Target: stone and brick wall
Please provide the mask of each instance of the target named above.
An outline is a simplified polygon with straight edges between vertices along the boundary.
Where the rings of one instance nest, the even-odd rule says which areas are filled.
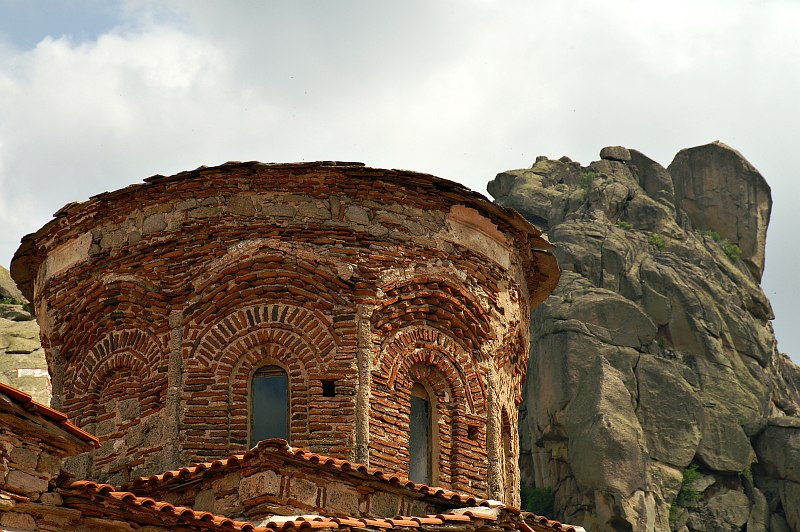
[[[62,501],[60,495],[54,491],[58,482],[64,457],[88,450],[97,443],[95,439],[68,422],[62,414],[32,400],[31,395],[6,385],[0,384],[0,530],[59,530],[59,519],[48,511],[40,512],[35,508],[52,509],[56,514]]]
[[[11,274],[35,306],[53,380],[53,404],[102,440],[102,448],[74,459],[70,466],[80,477],[115,482],[241,451],[249,447],[249,383],[255,369],[269,363],[286,369],[290,388],[289,429],[291,444],[395,471],[408,470],[407,435],[411,385],[418,381],[433,392],[436,459],[434,483],[481,496],[508,497],[502,486],[516,483],[516,444],[504,452],[503,428],[516,434],[516,414],[528,351],[530,308],[545,298],[556,284],[559,271],[545,239],[519,216],[454,183],[422,174],[366,168],[356,163],[261,164],[233,163],[167,177],[155,176],[140,184],[64,207],[42,230],[25,238],[12,263]],[[323,382],[335,392],[323,395]]]
[[[384,478],[378,479],[370,471],[360,471],[326,463],[327,457],[300,457],[282,447],[286,444],[265,441],[253,452],[220,461],[202,469],[190,468],[184,473],[174,470],[169,478],[160,477],[151,485],[145,477],[123,487],[139,495],[165,501],[174,505],[188,507],[245,521],[255,522],[272,515],[320,514],[374,518],[413,515],[439,514],[466,503],[460,499],[451,501],[446,495],[427,494]],[[472,506],[479,504],[473,500]]]

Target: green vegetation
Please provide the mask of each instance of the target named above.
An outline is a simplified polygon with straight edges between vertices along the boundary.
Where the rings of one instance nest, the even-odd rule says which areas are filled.
[[[663,251],[666,245],[666,243],[663,237],[657,234],[651,234],[648,240],[648,243],[653,246],[660,251]]]
[[[579,187],[584,189],[588,189],[591,184],[598,176],[596,172],[592,170],[587,170],[582,173],[579,182]]]
[[[683,506],[683,504],[695,502],[701,499],[702,494],[694,488],[694,483],[704,476],[698,470],[698,466],[692,462],[683,472],[683,481],[675,502]]]
[[[552,516],[554,512],[554,495],[551,488],[538,488],[521,486],[521,509],[527,511],[544,516]]]
[[[633,225],[632,223],[628,221],[623,219],[619,219],[616,224],[621,228],[626,231],[631,230],[633,229]]]
[[[669,517],[670,523],[674,523],[676,517],[680,508],[685,508],[693,506],[702,498],[702,493],[695,488],[693,484],[703,476],[698,470],[698,466],[692,462],[683,472],[683,481],[680,489],[674,503],[670,506],[670,513]]]
[[[4,298],[0,299],[0,304],[9,305],[21,305],[24,304],[20,301],[15,300],[14,298],[8,297],[2,297]]]
[[[724,252],[731,262],[736,262],[741,258],[742,250],[738,244],[729,242],[728,240],[722,238],[718,232],[711,230],[704,230],[700,232],[703,236],[711,238],[715,242],[721,245]]]
[[[728,258],[733,262],[737,262],[741,257],[742,252],[741,247],[734,243],[728,243],[727,241],[723,241],[723,250]]]

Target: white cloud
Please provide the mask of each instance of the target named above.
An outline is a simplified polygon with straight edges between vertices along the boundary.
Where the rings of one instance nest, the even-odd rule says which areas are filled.
[[[605,144],[624,144],[641,150],[666,165],[679,149],[720,139],[737,148],[762,170],[775,191],[774,222],[769,247],[767,288],[779,314],[791,321],[798,309],[780,294],[800,292],[790,265],[798,257],[789,237],[800,220],[791,200],[800,194],[791,166],[800,111],[793,103],[800,92],[799,47],[800,5],[791,2],[713,1],[669,2],[558,0],[504,2],[451,0],[438,2],[254,2],[231,5],[206,1],[143,2],[126,1],[123,22],[91,41],[77,42],[56,36],[43,39],[33,50],[21,51],[0,43],[0,222],[8,229],[0,237],[0,252],[7,263],[20,235],[40,227],[56,209],[68,201],[126,185],[154,173],[168,173],[233,159],[278,161],[328,159],[361,160],[372,165],[409,168],[457,179],[479,190],[500,170],[529,165],[537,155],[568,156],[588,164]],[[800,340],[778,330],[783,348],[800,354]]]

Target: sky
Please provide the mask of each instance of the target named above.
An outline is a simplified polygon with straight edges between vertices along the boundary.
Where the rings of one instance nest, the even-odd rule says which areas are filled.
[[[502,170],[529,167],[540,154],[554,159],[565,155],[585,165],[598,158],[601,147],[618,144],[637,149],[666,166],[680,149],[719,140],[739,150],[768,179],[774,200],[763,286],[773,305],[779,349],[800,362],[800,309],[794,228],[800,226],[800,180],[794,175],[793,158],[800,147],[800,2],[793,0],[674,0],[670,2],[607,0],[517,0],[291,1],[0,0],[0,236],[0,263],[8,265],[22,235],[38,230],[63,204],[128,185],[154,174],[168,174],[231,160],[275,162],[326,160],[361,161],[371,166],[417,170],[458,181],[485,194],[486,183]]]

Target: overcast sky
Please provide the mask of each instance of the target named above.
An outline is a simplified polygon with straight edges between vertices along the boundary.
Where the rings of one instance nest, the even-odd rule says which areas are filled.
[[[459,181],[485,194],[485,184],[502,170],[529,166],[538,154],[590,163],[607,144],[636,148],[667,166],[679,149],[720,140],[741,151],[764,175],[772,188],[774,203],[763,284],[777,315],[775,323],[780,349],[800,361],[800,328],[793,324],[800,313],[797,246],[793,229],[800,225],[800,183],[792,164],[800,146],[800,1],[650,1],[491,0],[226,2],[220,1],[0,0],[0,263],[7,265],[22,235],[38,229],[63,203],[123,187],[155,173],[167,174],[232,160],[291,161],[314,160],[360,160],[372,166],[412,169]]]

